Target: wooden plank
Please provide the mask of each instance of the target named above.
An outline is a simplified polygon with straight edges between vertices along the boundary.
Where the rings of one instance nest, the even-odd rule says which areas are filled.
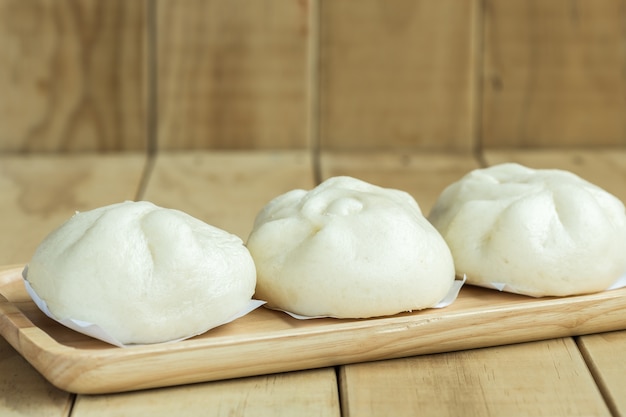
[[[68,416],[74,396],[51,385],[7,343],[5,339],[0,337],[0,414],[4,417],[33,416],[54,416],[63,417]]]
[[[109,375],[118,372],[135,379],[134,369],[144,368],[140,359],[161,354],[162,362],[175,359],[180,365],[167,372],[160,370],[160,384],[191,382],[188,378],[226,377],[223,373],[236,372],[278,372],[296,368],[268,369],[268,365],[276,366],[276,356],[283,366],[289,366],[285,358],[298,358],[297,366],[310,367],[402,356],[471,348],[526,340],[608,330],[607,323],[622,323],[619,303],[624,300],[613,292],[587,296],[588,302],[571,307],[576,297],[556,300],[532,298],[474,288],[464,288],[458,300],[446,309],[367,321],[342,321],[326,320],[303,322],[290,319],[279,313],[261,309],[231,324],[189,341],[176,345],[171,357],[161,346],[134,348],[132,352],[114,350],[102,344],[90,345],[84,340],[60,333],[36,315],[37,311],[24,304],[20,308],[36,326],[42,326],[60,344],[56,348],[59,352],[69,345],[76,364],[86,358],[81,376],[102,382],[107,378],[91,378],[86,369],[97,362],[102,368],[94,370]],[[171,202],[173,207],[187,211],[206,220],[211,219],[223,226],[231,221],[231,211],[244,207],[234,218],[251,218],[271,196],[295,187],[310,188],[313,184],[306,154],[296,152],[202,153],[159,154],[145,196],[156,202]],[[352,161],[346,172],[354,173],[355,168],[376,166],[380,172],[389,174],[385,185],[401,184],[411,173],[411,169],[398,169],[407,158],[379,155],[370,160]],[[464,169],[477,163],[472,160],[444,159],[439,164],[431,154],[431,171],[417,159],[408,167],[437,182],[452,174],[436,175],[443,166],[461,176]],[[206,359],[212,354],[210,374],[201,375],[199,357]],[[53,340],[34,340],[35,328],[22,338],[21,344],[31,339],[42,348]],[[117,389],[132,389],[132,382],[120,387],[121,379],[116,377]],[[212,205],[221,205],[222,209],[206,215]],[[232,343],[242,350],[234,359]],[[186,371],[181,366],[194,368],[192,375]],[[290,345],[289,352],[276,353]],[[515,350],[509,350],[510,356],[515,360]],[[99,357],[107,357],[107,362],[99,361]],[[260,366],[258,355],[264,355]],[[399,179],[393,180],[394,171]],[[491,307],[484,311],[485,303]]]
[[[576,346],[570,338],[465,351],[453,353],[342,367],[340,374],[342,409],[346,416],[377,416],[382,415],[405,416],[520,416],[524,415],[543,416],[610,416],[609,412]]]
[[[468,154],[400,152],[323,152],[321,156],[321,172],[323,179],[334,176],[343,175],[352,176],[380,186],[400,189],[409,192],[417,201],[426,216],[429,212],[439,195],[447,185],[457,180],[471,170],[479,167],[478,161]]]
[[[558,342],[552,341],[424,356],[403,360],[393,360],[375,363],[342,366],[340,374],[342,409],[346,415],[450,415],[607,415],[607,410],[597,389],[570,338]],[[332,153],[322,153],[322,171],[324,175],[348,174],[411,192],[423,207],[432,206],[442,189],[479,164],[471,158],[451,155],[436,156],[430,155],[336,155]],[[485,159],[492,161],[490,152]],[[570,361],[571,354],[576,360]]]
[[[107,0],[59,1],[39,0],[26,2],[19,0],[0,0],[0,127],[0,151],[36,152],[41,151],[82,151],[137,150],[145,148],[145,77],[146,1]]]
[[[390,1],[367,0],[359,2],[358,7],[347,1],[324,1],[320,7],[319,79],[320,83],[320,138],[323,149],[374,149],[405,148],[422,150],[465,151],[472,149],[475,90],[475,66],[479,1],[459,1],[417,2],[410,0],[398,0]]]
[[[159,153],[144,198],[162,206],[180,209],[208,223],[237,235],[245,241],[251,229],[256,215],[266,203],[278,195],[295,188],[311,188],[313,184],[311,161],[307,152],[301,151],[264,152],[244,151],[230,152],[226,151],[206,153],[197,152]]]
[[[154,417],[175,415],[216,417],[221,416],[273,416],[309,416],[336,417],[340,415],[335,373],[334,369],[327,368],[318,370],[271,375],[266,377],[255,377],[202,384],[190,385],[125,394],[90,396],[79,396],[73,409],[72,417],[92,417],[116,415],[149,415]]]
[[[0,272],[0,304],[0,334],[54,385],[67,391],[86,394],[120,392],[315,368],[476,348],[625,329],[626,288],[581,296],[558,298],[534,298],[468,286],[464,287],[453,304],[443,309],[431,309],[363,320],[333,319],[297,320],[281,312],[260,308],[233,322],[187,340],[171,343],[136,346],[122,349],[70,330],[46,317],[29,298],[18,269]]]
[[[308,2],[261,0],[257,1],[235,0],[190,0],[183,2],[169,1],[157,2],[157,49],[158,132],[160,149],[203,149],[303,148],[307,146],[308,107],[307,102],[307,62],[310,25]]]
[[[513,161],[537,168],[557,168],[570,170],[612,193],[626,203],[626,150],[609,149],[605,150],[584,150],[551,151],[528,150],[488,151],[484,154],[486,161],[491,164]],[[613,414],[626,416],[626,401],[623,394],[624,390],[626,370],[626,331],[587,336],[579,338],[579,345],[598,383]]]
[[[292,188],[311,188],[313,183],[308,157],[305,153],[210,153],[196,153],[159,154],[144,197],[162,205],[172,206],[246,236],[255,214],[269,199]],[[333,367],[319,370],[238,379],[125,394],[93,396],[78,396],[73,412],[75,416],[90,416],[128,414],[170,415],[181,412],[185,415],[225,416],[229,415],[258,416],[302,415],[339,416],[339,410],[335,373]]]
[[[76,210],[82,211],[121,201],[134,199],[139,188],[145,157],[140,154],[109,154],[100,156],[93,154],[54,155],[0,156],[0,224],[0,263],[4,265],[27,262],[41,240],[55,228],[73,215]]]
[[[615,0],[573,2],[565,0],[549,1],[536,0],[528,1],[489,0],[485,2],[484,25],[484,48],[482,137],[485,146],[515,147],[532,146],[597,146],[626,144],[626,124],[623,116],[626,112],[626,80],[623,69],[626,65],[624,50],[623,2]]]
[[[602,391],[606,401],[614,416],[626,416],[626,396],[624,396],[624,388],[626,385],[626,331],[615,332],[592,335],[578,338],[579,346],[597,383]]]
[[[125,154],[101,156],[89,155],[51,156],[0,156],[0,226],[0,260],[5,263],[22,263],[27,261],[42,238],[68,218],[77,210],[84,210],[125,199],[133,199],[138,188],[145,156]],[[53,386],[48,382],[10,346],[4,338],[0,338],[0,416],[44,415],[49,416],[68,416],[74,396]]]

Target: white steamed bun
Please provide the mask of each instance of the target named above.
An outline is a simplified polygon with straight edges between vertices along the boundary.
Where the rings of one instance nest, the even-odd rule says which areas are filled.
[[[310,191],[294,190],[275,198],[258,214],[247,244],[257,266],[257,288],[255,297],[267,301],[269,306],[307,316],[331,316],[341,318],[360,318],[395,314],[400,312],[422,309],[434,306],[447,294],[454,281],[454,266],[450,252],[441,236],[426,220],[414,199],[403,191],[382,188],[350,177],[333,177]]]
[[[569,172],[554,169],[535,170],[511,162],[487,168],[474,170],[444,190],[428,218],[445,238],[452,252],[458,274],[467,274],[467,283],[488,287],[492,283],[504,284],[507,291],[534,296],[562,296],[594,292],[605,290],[626,271],[626,216],[624,206],[615,196]]]
[[[124,344],[162,342],[196,335],[220,324],[243,309],[250,301],[254,291],[256,276],[253,259],[239,238],[180,211],[158,207],[148,202],[123,202],[76,214],[42,241],[28,265],[26,278],[39,297],[43,299],[57,319],[77,319],[96,324]]]

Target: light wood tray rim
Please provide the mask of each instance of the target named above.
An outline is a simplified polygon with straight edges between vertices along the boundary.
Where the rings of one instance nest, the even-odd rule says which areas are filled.
[[[28,316],[39,318],[41,314],[30,301],[12,302],[4,296],[3,290],[21,280],[22,266],[0,267],[0,334],[52,384],[67,391],[79,393],[109,393],[306,369],[360,362],[475,348],[626,329],[626,288],[581,296],[532,298],[467,286],[463,288],[456,302],[448,307],[373,319],[350,320],[320,319],[300,321],[279,312],[261,308],[234,322],[198,337],[179,342],[118,348],[69,330],[53,322],[44,329],[35,324]],[[62,333],[67,337],[68,331],[72,340],[68,343],[59,340]]]

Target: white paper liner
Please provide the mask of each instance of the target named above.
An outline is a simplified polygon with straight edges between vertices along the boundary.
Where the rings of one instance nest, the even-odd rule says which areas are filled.
[[[505,283],[495,282],[484,284],[479,285],[485,288],[495,289],[499,291],[502,291],[516,294],[520,294],[525,295],[513,286]],[[626,273],[625,273],[620,277],[610,286],[603,291],[607,291],[621,288],[626,287]]]
[[[453,283],[449,291],[443,299],[439,303],[434,306],[429,308],[443,308],[448,306],[454,302],[458,296],[461,288],[467,279],[465,275],[460,279],[456,279]],[[315,319],[322,318],[338,318],[333,316],[306,316],[298,314],[288,311],[280,309],[273,309],[275,310],[283,312],[296,319],[303,320]]]
[[[626,273],[619,278],[619,279],[608,288],[606,289],[608,290],[612,290],[620,288],[626,287]]]
[[[95,324],[75,319],[67,319],[59,320],[50,312],[45,301],[39,297],[25,277],[23,280],[28,293],[37,306],[45,315],[66,327],[81,333],[108,343],[120,347],[139,346],[139,344],[123,344],[99,326]],[[182,338],[160,343],[171,343],[187,339],[204,333],[209,330],[231,322],[239,318],[244,316],[262,305],[266,302],[252,299],[244,309],[232,316],[223,322],[216,325],[199,333]]]

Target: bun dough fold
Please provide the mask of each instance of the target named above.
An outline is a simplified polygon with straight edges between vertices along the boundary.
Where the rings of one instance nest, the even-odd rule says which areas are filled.
[[[570,172],[553,169],[534,170],[514,163],[507,163],[471,172],[444,190],[428,218],[444,237],[453,254],[457,274],[467,274],[467,283],[481,286],[504,285],[507,291],[533,296],[563,296],[601,291],[606,289],[626,272],[626,216],[623,203],[614,196]]]
[[[158,207],[148,202],[124,202],[76,214],[42,241],[28,265],[26,278],[39,297],[45,301],[50,311],[58,319],[76,319],[96,324],[123,344],[142,344],[174,340],[199,334],[222,323],[247,306],[254,292],[256,276],[253,260],[240,238],[207,224],[181,211]]]
[[[255,297],[267,301],[269,306],[306,316],[329,316],[341,318],[359,318],[388,315],[431,307],[437,304],[448,292],[454,281],[454,268],[450,252],[441,236],[424,217],[414,199],[403,191],[382,188],[350,177],[333,177],[311,191],[294,190],[277,197],[266,205],[258,215],[247,243],[257,267],[257,287]]]

